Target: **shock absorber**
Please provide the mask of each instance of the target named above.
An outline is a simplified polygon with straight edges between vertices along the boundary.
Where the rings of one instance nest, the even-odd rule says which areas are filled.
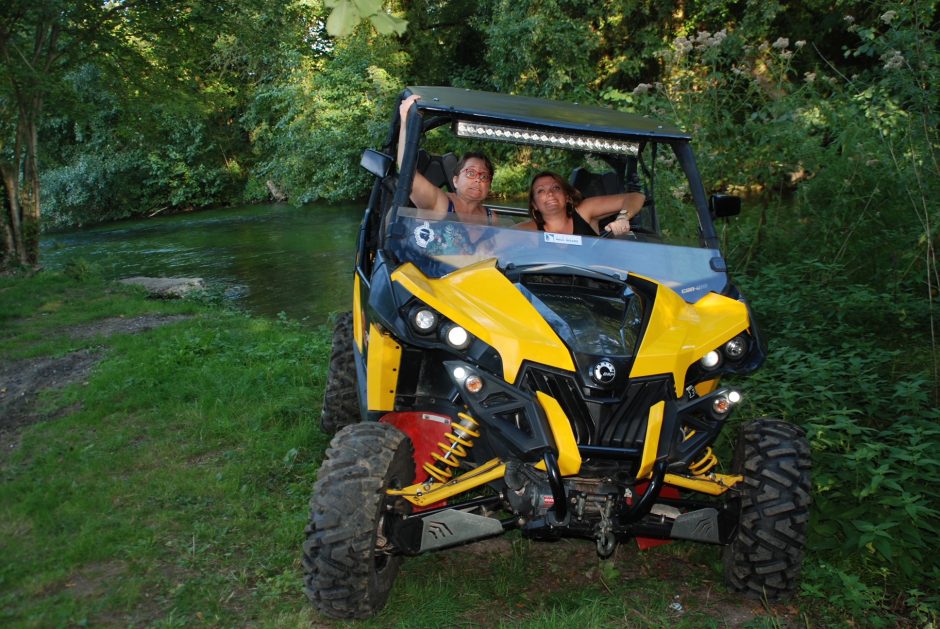
[[[718,459],[711,448],[707,447],[702,457],[698,460],[689,465],[689,470],[693,475],[698,476],[705,474],[718,464]]]
[[[451,422],[452,431],[443,435],[450,443],[439,442],[437,445],[441,452],[432,452],[430,457],[434,460],[423,465],[423,470],[439,482],[446,482],[453,477],[454,469],[458,467],[462,459],[467,457],[469,449],[473,447],[475,439],[480,437],[480,427],[477,421],[467,414],[460,411],[457,422]]]
[[[701,458],[690,464],[688,468],[692,475],[697,476],[704,475],[718,464],[718,459],[711,447],[707,447]],[[686,441],[696,434],[696,430],[692,429],[687,432],[684,436],[684,441]]]

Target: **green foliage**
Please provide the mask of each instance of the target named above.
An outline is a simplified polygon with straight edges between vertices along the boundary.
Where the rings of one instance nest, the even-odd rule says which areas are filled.
[[[744,385],[750,397],[745,415],[779,415],[806,427],[813,451],[814,506],[803,595],[821,598],[860,617],[888,607],[899,592],[928,591],[940,576],[940,558],[932,551],[937,534],[940,499],[937,452],[940,447],[940,412],[933,403],[929,337],[926,333],[929,312],[918,296],[899,291],[888,299],[881,291],[852,282],[844,267],[816,262],[767,265],[741,283],[770,343],[767,364]],[[940,604],[936,595],[917,594],[909,604],[911,609]]]
[[[594,68],[590,62],[592,55],[598,44],[596,35],[591,28],[590,15],[596,10],[593,3],[576,0],[499,0],[494,7],[492,19],[486,30],[488,50],[486,58],[491,74],[487,79],[498,91],[539,96],[552,96],[565,93],[567,99],[576,100],[580,97],[587,97],[586,85],[594,77]]]
[[[259,163],[258,171],[286,191],[294,203],[303,203],[319,199],[344,200],[359,198],[368,187],[367,173],[358,166],[363,145],[377,142],[382,138],[393,99],[402,88],[396,77],[405,58],[389,38],[373,37],[361,29],[354,35],[339,42],[320,72],[311,72],[309,66],[293,74],[286,83],[274,85],[259,95],[245,122],[252,127],[255,146],[268,157]],[[358,138],[357,142],[349,142],[350,137]]]
[[[99,270],[93,265],[83,258],[76,258],[68,262],[65,266],[63,273],[68,277],[79,282],[83,282],[99,274]]]

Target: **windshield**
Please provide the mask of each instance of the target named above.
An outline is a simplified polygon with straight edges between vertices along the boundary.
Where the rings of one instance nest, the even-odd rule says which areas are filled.
[[[640,235],[619,239],[549,233],[515,228],[506,217],[501,217],[502,225],[480,225],[448,220],[435,220],[421,216],[425,213],[412,207],[403,207],[398,210],[387,244],[392,254],[402,262],[412,262],[427,276],[437,278],[474,263],[495,258],[499,267],[505,271],[523,270],[527,267],[545,265],[585,270],[623,281],[631,273],[653,279],[673,289],[691,304],[710,292],[722,292],[727,282],[723,267],[719,251],[714,249],[663,244]]]

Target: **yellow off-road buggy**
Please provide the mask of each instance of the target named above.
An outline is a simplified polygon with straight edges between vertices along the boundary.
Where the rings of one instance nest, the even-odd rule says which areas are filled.
[[[737,197],[705,194],[687,134],[665,123],[602,108],[452,88],[413,87],[402,93],[422,96],[405,121],[394,116],[383,151],[366,150],[361,163],[376,179],[362,223],[355,266],[352,312],[337,320],[322,418],[322,429],[335,434],[314,486],[303,560],[307,596],[323,614],[340,618],[366,617],[383,608],[403,557],[473,542],[515,529],[531,539],[578,537],[594,541],[600,557],[611,556],[619,542],[677,539],[724,545],[725,574],[731,588],[771,600],[792,593],[799,575],[810,508],[810,450],[801,430],[781,420],[759,419],[741,425],[733,460],[722,464],[711,448],[742,394],[719,383],[723,376],[749,374],[762,364],[766,350],[746,301],[730,281],[712,220],[740,211]],[[440,186],[451,186],[455,155],[433,155],[421,147],[455,144],[469,137],[478,149],[493,141],[525,145],[532,163],[570,171],[572,184],[586,196],[635,190],[644,192],[647,202],[627,238],[597,238],[514,229],[513,224],[526,219],[526,208],[490,206],[499,224],[484,226],[429,218],[408,201],[416,170]],[[400,172],[393,161],[400,124],[407,125]]]

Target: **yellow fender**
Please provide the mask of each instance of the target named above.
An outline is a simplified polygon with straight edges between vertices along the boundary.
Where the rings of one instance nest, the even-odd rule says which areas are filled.
[[[514,384],[524,359],[568,371],[574,371],[574,365],[567,347],[532,305],[496,267],[496,259],[488,259],[455,271],[440,279],[429,279],[410,263],[404,264],[391,274],[391,279],[399,283],[416,297],[494,348],[502,359],[504,380]]]
[[[664,285],[656,283],[656,294],[648,326],[639,348],[630,374],[631,378],[668,374],[673,374],[676,390],[676,398],[681,397],[685,388],[685,374],[690,365],[734,336],[746,330],[749,326],[747,308],[742,302],[714,293],[710,293],[694,304],[687,303],[674,291]]]

